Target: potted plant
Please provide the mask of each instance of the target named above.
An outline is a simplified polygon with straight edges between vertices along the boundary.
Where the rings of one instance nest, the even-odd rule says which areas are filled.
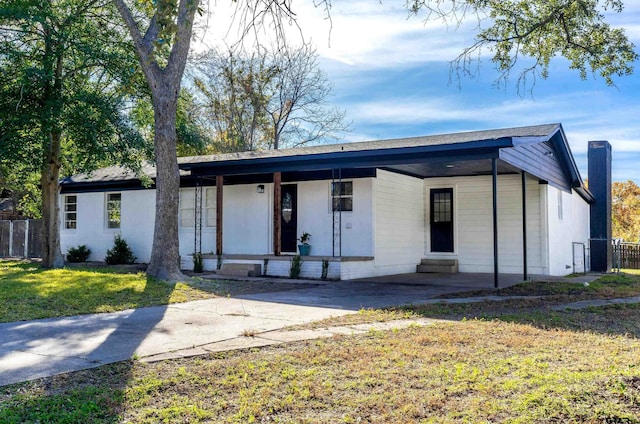
[[[297,245],[301,256],[308,256],[310,251],[310,247],[311,247],[308,242],[311,236],[308,232],[303,232],[302,236],[301,237],[297,239],[301,244]]]

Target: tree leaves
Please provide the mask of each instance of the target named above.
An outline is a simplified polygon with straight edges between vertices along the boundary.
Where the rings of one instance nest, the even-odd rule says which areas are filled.
[[[583,80],[590,74],[601,76],[607,85],[615,85],[614,77],[629,75],[633,72],[633,63],[639,57],[623,29],[612,27],[606,20],[605,13],[621,13],[624,3],[620,0],[414,0],[407,5],[409,11],[414,14],[426,11],[429,19],[437,17],[459,25],[471,15],[477,18],[477,33],[475,42],[464,50],[451,64],[456,75],[473,75],[472,63],[480,60],[485,49],[492,52],[492,60],[501,74],[497,83],[506,83],[514,70],[518,72],[517,83],[520,90],[530,86],[530,78],[547,78],[551,60],[560,55],[568,60],[570,69],[575,69]]]
[[[613,182],[612,187],[612,230],[614,238],[621,238],[628,242],[640,242],[640,187],[634,182],[630,180],[626,182]]]

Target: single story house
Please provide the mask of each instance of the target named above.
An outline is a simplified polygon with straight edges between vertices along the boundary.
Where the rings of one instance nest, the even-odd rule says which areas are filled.
[[[198,251],[205,255],[205,269],[215,269],[222,264],[242,263],[266,266],[268,275],[288,276],[297,241],[305,231],[310,234],[311,255],[303,257],[302,277],[320,278],[324,265],[328,278],[343,279],[414,272],[420,263],[437,270],[494,273],[497,284],[498,273],[561,275],[571,273],[577,263],[586,269],[590,232],[590,207],[596,201],[582,180],[560,123],[534,126],[376,141],[318,145],[300,148],[178,158],[181,172],[179,215],[180,251],[184,270],[192,268],[191,254]],[[150,259],[154,224],[155,192],[153,184],[146,186],[133,172],[116,166],[66,178],[61,183],[61,237],[63,250],[85,243],[92,251],[91,260],[102,260],[116,233],[126,239],[141,263]],[[153,181],[156,172],[151,164],[145,164],[142,171]]]

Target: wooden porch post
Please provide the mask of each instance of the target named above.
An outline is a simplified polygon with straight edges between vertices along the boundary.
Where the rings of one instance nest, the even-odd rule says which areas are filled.
[[[216,178],[216,255],[222,255],[223,251],[223,176],[219,174]]]
[[[493,217],[493,243],[494,265],[494,288],[499,288],[498,269],[498,229],[497,206],[497,159],[492,157],[492,197],[493,205],[492,203]]]
[[[281,255],[281,173],[276,171],[273,175],[274,190],[273,211],[273,245],[274,255],[278,256]]]

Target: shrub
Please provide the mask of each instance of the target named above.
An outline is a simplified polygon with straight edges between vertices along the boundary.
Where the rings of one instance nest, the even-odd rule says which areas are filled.
[[[134,263],[137,258],[134,256],[132,251],[125,240],[119,235],[116,235],[114,241],[114,247],[108,250],[105,258],[105,262],[110,265],[123,264],[130,264]]]
[[[198,273],[202,273],[204,269],[203,266],[203,254],[199,252],[197,252],[193,254],[193,272]]]
[[[289,274],[291,279],[298,279],[300,275],[302,267],[303,262],[300,255],[297,255],[292,258],[291,263],[290,270],[290,274]]]
[[[67,251],[66,257],[66,261],[72,263],[86,262],[92,251],[85,245],[80,245],[76,247],[70,247]]]
[[[329,266],[329,260],[325,259],[323,259],[322,263],[322,267],[321,280],[325,281],[327,278]]]

